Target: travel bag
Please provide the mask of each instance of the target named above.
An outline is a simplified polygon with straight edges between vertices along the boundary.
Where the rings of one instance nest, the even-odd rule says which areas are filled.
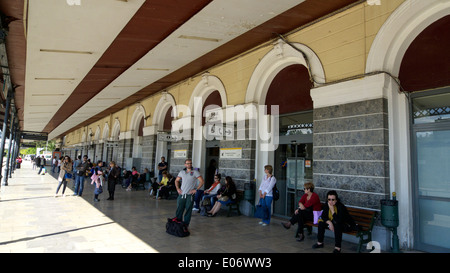
[[[166,232],[172,235],[179,237],[185,237],[190,235],[190,233],[188,230],[187,225],[183,222],[179,220],[175,217],[176,218],[168,218],[168,221],[166,225]]]

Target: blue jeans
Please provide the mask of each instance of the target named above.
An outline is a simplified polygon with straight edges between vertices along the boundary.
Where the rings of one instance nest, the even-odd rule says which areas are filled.
[[[260,199],[260,204],[265,205],[268,211],[267,218],[263,218],[262,221],[263,223],[268,224],[270,223],[271,215],[271,208],[273,197],[271,196],[267,196],[263,199]]]
[[[74,194],[77,195],[82,196],[82,194],[84,187],[85,176],[83,175],[75,175],[75,187]]]
[[[202,200],[204,193],[204,191],[202,190],[197,190],[195,194],[194,201],[194,208],[199,209],[200,207],[199,205],[201,200]]]
[[[57,187],[56,193],[54,194],[58,194],[59,190],[61,186],[62,184],[63,186],[62,195],[63,193],[64,195],[67,184],[67,181],[64,177],[63,180],[59,182],[58,186]]]

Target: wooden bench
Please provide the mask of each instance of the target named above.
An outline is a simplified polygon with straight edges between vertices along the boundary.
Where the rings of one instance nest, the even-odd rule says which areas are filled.
[[[241,215],[241,213],[239,209],[240,200],[242,200],[244,196],[244,192],[238,190],[236,193],[236,197],[235,201],[228,204],[227,203],[228,210],[227,217],[230,217],[232,212],[232,211],[236,211],[239,216]]]
[[[372,241],[372,232],[373,226],[377,217],[378,213],[375,211],[364,209],[357,208],[347,207],[348,212],[353,219],[355,223],[360,227],[360,230],[354,231],[344,232],[344,233],[356,236],[360,240],[357,248],[357,252],[360,253],[362,249],[362,245],[368,243]],[[311,222],[306,222],[305,225],[310,228],[307,229],[311,234],[311,229],[313,226],[317,227],[318,225]],[[323,202],[321,206],[326,206]]]

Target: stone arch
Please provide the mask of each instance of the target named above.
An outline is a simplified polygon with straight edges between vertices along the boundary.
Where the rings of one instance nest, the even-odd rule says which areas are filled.
[[[144,128],[146,125],[146,119],[145,121],[146,114],[145,109],[142,105],[138,104],[132,116],[130,124],[130,130],[135,132],[133,133],[136,135],[137,135],[140,123],[143,117],[144,119]]]
[[[99,124],[96,129],[96,132],[94,137],[94,141],[98,142],[100,139],[101,130]]]
[[[119,139],[119,138],[121,127],[119,119],[116,118],[114,122],[113,128],[111,134],[111,140],[114,141],[118,141]]]
[[[107,139],[108,141],[109,135],[109,130],[110,132],[109,124],[107,123],[105,123],[103,130],[102,139],[106,141]]]
[[[220,95],[222,103],[222,107],[225,107],[227,104],[227,96],[225,88],[221,80],[217,77],[207,73],[202,75],[202,80],[198,83],[193,92],[190,99],[188,107],[193,115],[194,111],[194,101],[196,97],[202,98],[202,107],[209,95],[215,91],[218,91]]]
[[[247,89],[245,103],[255,103],[262,106],[264,104],[267,92],[272,81],[279,72],[290,65],[299,64],[303,65],[308,69],[310,69],[309,73],[313,76],[316,81],[320,83],[325,83],[325,73],[319,58],[310,48],[305,45],[297,43],[292,43],[292,45],[302,51],[304,55],[296,49],[280,40],[279,40],[271,51],[264,56],[255,69],[250,79]],[[306,56],[308,60],[306,60],[304,56]]]
[[[172,95],[172,94],[168,93],[164,93],[158,102],[152,118],[152,124],[155,125],[157,130],[162,131],[164,126],[164,120],[166,116],[167,111],[172,107],[172,109],[176,109],[176,104],[175,100]],[[176,114],[176,112],[174,116],[178,116]]]
[[[366,72],[386,71],[395,76],[398,76],[402,60],[406,51],[415,38],[427,27],[436,21],[442,18],[450,13],[450,1],[431,0],[427,1],[413,0],[407,0],[402,4],[393,12],[380,29],[372,44],[367,61]]]

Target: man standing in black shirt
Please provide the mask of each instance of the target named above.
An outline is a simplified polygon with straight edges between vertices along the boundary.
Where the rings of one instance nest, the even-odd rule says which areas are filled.
[[[162,172],[166,170],[167,170],[168,164],[169,163],[165,162],[165,157],[161,157],[161,161],[158,165],[158,171],[159,169],[158,178],[158,182],[161,182],[162,178]]]

